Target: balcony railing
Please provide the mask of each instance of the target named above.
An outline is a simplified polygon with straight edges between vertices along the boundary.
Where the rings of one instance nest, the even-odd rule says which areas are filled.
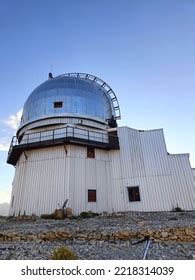
[[[70,143],[75,144],[92,146],[104,149],[118,149],[119,147],[118,139],[117,135],[110,134],[106,132],[102,133],[103,132],[96,132],[78,128],[72,127],[64,127],[60,128],[38,132],[24,134],[21,138],[17,139],[16,135],[12,139],[9,151],[8,156],[7,162],[12,164],[16,163],[19,156],[24,150],[36,148],[45,147],[56,145],[64,143]]]

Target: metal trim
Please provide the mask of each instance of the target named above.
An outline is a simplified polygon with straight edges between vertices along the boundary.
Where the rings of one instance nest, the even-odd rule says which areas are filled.
[[[102,87],[103,87],[110,98],[111,102],[112,102],[113,108],[115,112],[115,114],[114,119],[117,120],[121,119],[121,115],[120,110],[119,103],[117,98],[116,95],[112,89],[106,82],[99,78],[93,75],[85,73],[67,73],[59,75],[55,77],[54,76],[54,80],[56,78],[65,77],[63,76],[75,77],[83,79],[86,79],[90,81],[95,82]]]

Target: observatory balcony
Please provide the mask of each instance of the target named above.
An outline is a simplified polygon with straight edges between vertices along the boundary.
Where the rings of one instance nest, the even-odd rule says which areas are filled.
[[[12,139],[8,154],[7,163],[14,165],[16,164],[20,156],[24,151],[32,149],[44,148],[64,144],[69,144],[86,146],[90,146],[96,148],[108,150],[115,149],[119,149],[119,143],[117,133],[117,131],[104,132],[92,131],[87,130],[73,127],[67,127],[60,128],[38,132],[30,133],[26,133],[18,139],[15,135]]]

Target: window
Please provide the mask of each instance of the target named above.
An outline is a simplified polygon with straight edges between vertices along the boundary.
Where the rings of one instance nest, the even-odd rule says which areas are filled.
[[[88,202],[96,202],[96,190],[88,190]]]
[[[63,102],[61,101],[57,102],[54,102],[53,104],[54,108],[59,108],[63,107]]]
[[[95,149],[92,147],[87,147],[87,158],[95,158]]]
[[[139,187],[137,186],[133,187],[129,187],[127,188],[128,190],[129,201],[131,202],[134,201],[140,201],[140,198]]]

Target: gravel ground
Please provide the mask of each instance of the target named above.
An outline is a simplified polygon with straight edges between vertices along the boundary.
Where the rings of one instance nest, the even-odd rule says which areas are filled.
[[[86,229],[102,231],[104,230],[111,231],[116,231],[121,229],[125,229],[135,231],[145,228],[157,229],[169,227],[191,227],[195,226],[195,212],[183,212],[179,213],[173,212],[152,212],[148,213],[132,212],[127,212],[119,214],[115,217],[103,216],[104,217],[99,216],[94,218],[86,219],[76,219],[68,220],[70,219],[60,220],[53,220],[37,219],[36,222],[26,222],[7,220],[0,220],[0,231],[8,230],[15,231],[24,234],[33,233],[49,230],[60,230],[65,228],[71,230],[75,230],[75,229],[84,231]]]
[[[122,213],[115,217],[104,216],[87,219],[76,219],[59,221],[55,220],[46,220],[38,219],[34,222],[24,222],[0,219],[0,232],[9,231],[14,231],[21,234],[34,234],[49,230],[58,230],[69,229],[70,231],[79,230],[84,231],[87,229],[91,231],[95,230],[102,231],[111,232],[119,230],[130,230],[132,231],[143,230],[144,228],[157,229],[169,227],[193,227],[195,224],[195,213],[191,212],[185,213],[164,212],[154,213],[142,213],[129,212],[125,213]],[[99,260],[108,259],[142,259],[145,243],[140,243],[135,245],[131,244],[136,240],[126,241],[97,241],[93,240],[87,241],[76,240],[72,241],[69,240],[65,241],[58,240],[50,242],[46,241],[37,240],[35,241],[6,241],[0,243],[0,259],[50,259],[54,249],[65,245],[74,251],[79,259],[95,259]],[[148,259],[158,260],[159,259],[181,259],[192,259],[195,254],[195,242],[188,243],[186,242],[165,241],[167,242],[161,242],[151,243],[148,254]]]
[[[63,241],[41,242],[28,242],[21,241],[17,242],[12,242],[0,245],[0,259],[8,260],[13,259],[20,259],[24,260],[31,259],[43,259],[41,260],[51,259],[51,255],[54,249],[63,246],[67,246],[76,253],[78,259],[82,259],[89,260],[94,259],[98,260],[115,259],[122,260],[124,259],[129,260],[142,259],[145,245],[144,243],[133,245],[128,241],[115,241],[111,242],[107,241],[92,241],[88,242],[78,241]],[[147,259],[158,260],[173,260],[180,259],[178,260],[192,259],[195,252],[192,243],[178,243],[169,241],[171,242],[155,243],[151,243],[148,253]]]

